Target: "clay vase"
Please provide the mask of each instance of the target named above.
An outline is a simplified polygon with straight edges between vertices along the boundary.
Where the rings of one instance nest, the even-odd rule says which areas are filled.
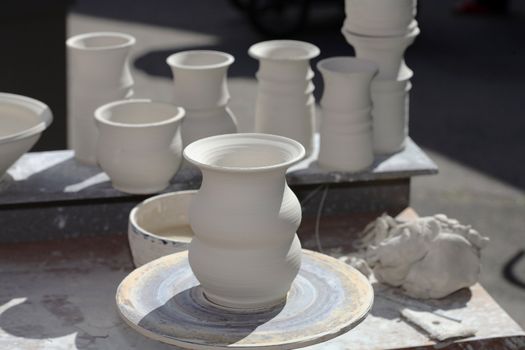
[[[294,194],[287,185],[285,177],[286,169],[303,158],[305,153],[304,147],[296,141],[280,136],[264,134],[232,134],[205,138],[191,144],[184,149],[184,157],[202,171],[203,178],[201,187],[190,205],[190,223],[194,236],[189,248],[189,263],[207,298],[212,302],[222,307],[238,309],[256,309],[274,306],[284,301],[292,282],[298,273],[301,262],[301,245],[296,233],[301,220],[301,206]]]
[[[178,170],[182,159],[182,145],[180,133],[180,125],[184,115],[184,109],[166,103],[154,102],[144,99],[132,99],[113,102],[99,107],[95,112],[95,121],[98,128],[97,159],[100,166],[109,176],[114,187],[123,192],[138,194],[146,194],[160,192],[168,186],[170,180]]]
[[[272,40],[258,43],[250,47],[248,52],[251,57],[259,60],[259,69],[256,75],[258,80],[258,90],[255,111],[255,131],[258,132],[279,135],[293,139],[301,143],[306,148],[306,153],[310,154],[313,148],[313,137],[315,130],[315,100],[313,96],[314,87],[312,80],[314,74],[310,66],[310,60],[320,54],[320,49],[310,43],[288,40]]]
[[[342,32],[348,43],[352,45],[358,58],[370,60],[378,64],[379,68],[378,78],[385,80],[398,80],[405,74],[408,69],[404,59],[404,54],[406,50],[414,41],[417,36],[421,32],[417,26],[406,35],[391,37],[376,37],[361,35],[348,31],[343,27]]]
[[[73,36],[66,41],[68,60],[68,147],[75,151],[75,158],[82,162],[90,164],[96,164],[96,140],[97,131],[93,118],[93,114],[96,108],[106,103],[131,97],[133,93],[133,81],[129,67],[129,53],[135,42],[135,38],[127,34],[108,32],[94,32]]]
[[[229,54],[217,51],[197,50],[176,53],[169,56],[166,61],[171,68],[174,82],[174,103],[186,109],[186,116],[182,124],[182,138],[184,147],[196,140],[210,136],[237,132],[237,123],[235,117],[227,105],[230,98],[227,83],[227,70],[234,61],[234,57]]]
[[[41,102],[28,97],[14,94],[4,93],[0,93],[0,181],[8,168],[14,163],[25,153],[31,149],[38,140],[42,132],[52,123],[53,117],[51,111],[48,106]]]
[[[405,35],[418,25],[414,18],[417,12],[417,0],[346,0],[345,5],[346,19],[344,23],[344,27],[347,31],[361,35],[370,36],[388,37]]]
[[[320,102],[322,115],[320,129],[320,147],[318,163],[321,168],[328,170],[355,172],[368,168],[374,161],[370,87],[372,80],[377,73],[378,67],[374,62],[358,59],[354,57],[333,57],[319,61],[317,66],[322,75],[325,88]]]
[[[402,150],[405,146],[408,135],[409,115],[409,96],[412,86],[409,79],[413,76],[411,71],[400,80],[385,80],[373,79],[371,87],[371,92],[373,103],[372,113],[373,125],[374,153],[379,154],[391,154]]]

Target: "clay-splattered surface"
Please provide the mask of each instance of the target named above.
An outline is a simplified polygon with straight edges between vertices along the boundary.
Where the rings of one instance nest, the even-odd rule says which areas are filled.
[[[123,236],[78,239],[41,243],[10,244],[0,245],[0,350],[99,350],[144,349],[152,350],[173,349],[175,347],[150,341],[133,331],[119,319],[114,302],[117,285],[132,269],[126,240]],[[426,309],[435,310],[450,317],[461,319],[464,324],[478,329],[477,337],[448,345],[450,349],[525,349],[525,333],[504,312],[480,286],[476,285],[469,290],[463,290],[444,300],[423,304]],[[424,307],[421,304],[405,299],[395,290],[375,285],[376,294],[374,307],[366,320],[350,332],[327,342],[310,348],[315,349],[391,349],[410,348],[417,349],[434,348],[434,343],[428,340],[426,336],[400,319],[399,310],[403,307]]]

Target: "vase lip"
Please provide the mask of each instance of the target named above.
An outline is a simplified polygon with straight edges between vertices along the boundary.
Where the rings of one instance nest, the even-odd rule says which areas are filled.
[[[117,49],[131,47],[136,43],[136,39],[131,35],[125,33],[117,32],[87,32],[70,37],[66,41],[66,45],[71,48],[87,51],[101,51],[113,49]],[[103,45],[96,45],[92,46],[80,45],[87,39],[95,39],[98,38],[109,38],[120,39],[124,42],[111,44]]]
[[[122,128],[126,128],[133,129],[149,127],[155,127],[167,125],[177,122],[184,118],[185,114],[184,108],[167,103],[161,102],[156,102],[149,99],[126,99],[111,102],[103,105],[97,108],[94,113],[94,117],[97,122],[101,124]],[[139,105],[151,107],[157,107],[164,108],[170,112],[171,117],[166,118],[158,121],[143,123],[134,123],[118,122],[108,119],[108,113],[113,110],[124,107],[128,107],[133,105]]]
[[[39,120],[33,125],[20,131],[16,131],[4,136],[0,136],[0,144],[8,143],[14,141],[30,137],[40,133],[46,129],[53,122],[53,116],[49,107],[42,102],[26,96],[8,93],[0,93],[0,108],[10,105],[20,107],[37,116]]]
[[[373,77],[379,70],[378,64],[371,60],[363,59],[352,56],[336,56],[328,58],[322,60],[317,63],[317,67],[322,73],[326,73],[340,75],[346,75],[348,76],[362,74],[372,74]]]
[[[199,168],[208,170],[232,173],[254,173],[281,169],[285,169],[298,162],[304,157],[306,152],[304,146],[299,142],[289,138],[272,134],[258,133],[233,133],[213,136],[197,140],[186,146],[183,152],[184,158]],[[272,147],[277,151],[279,151],[287,156],[286,159],[267,165],[229,166],[214,164],[205,157],[209,154],[217,154],[221,147],[225,149],[229,149],[233,152],[241,148],[245,149],[250,147],[265,146]]]
[[[180,68],[188,70],[206,70],[218,68],[222,68],[227,67],[234,63],[235,59],[233,55],[225,52],[213,50],[187,50],[171,54],[166,58],[166,62],[170,67],[175,68]],[[202,58],[206,56],[209,59],[221,59],[216,62],[206,63],[191,64],[184,62],[177,62],[178,59],[184,60],[186,58],[190,58],[193,56]]]
[[[286,61],[291,62],[307,60],[317,57],[320,53],[320,49],[315,45],[307,42],[295,40],[269,40],[267,41],[259,42],[249,47],[248,54],[255,59],[262,59],[276,61]],[[271,56],[279,49],[300,49],[304,51],[300,54],[296,55],[287,55]]]

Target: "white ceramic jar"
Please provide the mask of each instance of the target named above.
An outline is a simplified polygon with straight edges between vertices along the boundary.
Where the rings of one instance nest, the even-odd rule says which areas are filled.
[[[166,60],[172,71],[174,83],[174,103],[186,109],[186,116],[182,125],[182,130],[183,146],[201,138],[216,135],[233,133],[237,132],[237,123],[234,115],[227,106],[230,96],[227,84],[227,72],[234,60],[233,56],[223,52],[207,50],[182,51],[171,55]]]
[[[343,28],[342,32],[346,39],[353,47],[358,58],[370,60],[378,64],[379,68],[378,78],[385,80],[397,80],[407,73],[408,68],[405,63],[404,54],[406,50],[414,41],[416,37],[421,31],[416,27],[405,35],[393,37],[375,37],[360,35],[350,32]]]
[[[313,150],[313,137],[315,129],[315,100],[313,96],[314,87],[312,80],[314,74],[310,66],[310,60],[320,54],[319,48],[312,44],[300,41],[286,40],[271,40],[252,45],[248,50],[249,55],[259,61],[259,68],[256,75],[258,80],[258,90],[255,111],[255,131],[258,132],[279,135],[294,139],[304,146],[308,155]]]
[[[411,87],[410,78],[404,80],[396,81],[386,81],[376,80],[372,82],[371,92],[374,103],[372,111],[373,125],[374,152],[377,154],[389,154],[397,152],[404,148],[408,134],[409,112],[409,95]]]
[[[320,167],[329,170],[356,172],[368,168],[373,162],[373,151],[371,101],[370,90],[371,82],[378,70],[378,66],[373,62],[352,57],[332,57],[320,61],[317,66],[322,75],[324,83],[324,88],[321,105],[320,146],[318,162]]]
[[[416,27],[417,23],[414,18],[417,11],[417,0],[346,0],[345,5],[346,19],[343,27],[350,32],[367,36],[377,36],[384,37],[401,36],[405,35]]]
[[[304,157],[304,147],[296,141],[275,135],[261,134],[231,134],[211,137],[194,142],[185,148],[184,157],[199,168],[203,175],[202,186],[193,200],[190,209],[190,224],[195,235],[189,247],[189,262],[208,299],[220,306],[241,309],[255,309],[273,306],[284,301],[287,293],[300,268],[301,260],[301,246],[296,232],[301,220],[301,207],[296,197],[287,185],[285,175],[287,168]]]
[[[31,149],[38,140],[42,132],[52,123],[53,117],[51,111],[48,106],[37,100],[24,96],[6,93],[0,93],[0,180],[9,167],[25,153]]]
[[[75,158],[85,163],[96,164],[96,140],[97,131],[93,119],[93,114],[96,108],[106,103],[131,97],[133,93],[133,81],[129,67],[129,53],[135,42],[135,38],[127,34],[111,32],[93,32],[73,36],[66,41],[68,61],[68,146],[75,151]]]
[[[193,236],[189,221],[189,209],[191,201],[196,193],[193,189],[188,191],[178,191],[164,194],[148,198],[132,209],[129,216],[128,235],[128,239],[133,260],[135,266],[138,267],[163,256],[187,250]]]
[[[116,101],[102,106],[95,111],[95,120],[99,131],[97,147],[97,160],[102,169],[107,173],[116,189],[124,192],[142,194],[159,192],[167,187],[170,180],[179,168],[182,157],[182,144],[180,134],[180,124],[184,116],[184,109],[168,104],[141,99]]]

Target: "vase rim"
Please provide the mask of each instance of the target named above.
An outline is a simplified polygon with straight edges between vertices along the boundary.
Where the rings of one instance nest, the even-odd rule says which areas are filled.
[[[131,35],[125,33],[117,32],[89,32],[87,33],[79,34],[71,37],[67,39],[66,44],[68,47],[80,50],[91,51],[100,51],[130,47],[136,43],[136,39]],[[92,39],[96,39],[98,38],[115,39],[120,39],[124,41],[111,44],[88,46],[80,44],[86,40]]]
[[[221,68],[229,66],[235,61],[235,57],[230,54],[225,52],[213,50],[188,50],[171,54],[166,58],[166,62],[170,67],[186,69],[187,70],[207,70],[217,68]],[[216,62],[207,63],[191,64],[184,62],[177,62],[177,59],[191,58],[191,56],[200,57],[201,59],[206,56],[206,58],[210,58],[221,59]]]
[[[42,132],[52,123],[53,119],[52,113],[49,107],[42,102],[32,98],[21,95],[6,93],[0,93],[0,109],[6,106],[14,106],[19,107],[38,117],[38,121],[29,127],[22,128],[21,130],[13,132],[3,136],[0,135],[0,144],[8,143],[14,141],[30,137]],[[1,110],[0,114],[4,114]]]
[[[321,72],[326,73],[331,73],[339,75],[370,74],[375,75],[379,70],[378,64],[371,60],[363,59],[352,56],[336,56],[328,58],[322,60],[317,63],[317,67]]]
[[[162,126],[178,122],[185,116],[185,110],[181,107],[176,106],[168,103],[160,102],[156,102],[149,99],[128,99],[126,100],[121,100],[108,103],[97,108],[94,113],[95,120],[101,124],[122,128],[137,129],[135,128],[155,127]],[[129,107],[133,105],[139,105],[153,107],[163,108],[169,111],[169,116],[158,121],[141,123],[135,123],[119,122],[111,120],[108,116],[109,112],[116,109]]]
[[[209,170],[233,173],[254,173],[287,168],[301,160],[305,155],[306,151],[303,145],[297,141],[286,137],[271,134],[257,133],[237,133],[233,134],[228,134],[212,136],[195,141],[184,148],[183,154],[186,160],[200,168]],[[232,154],[236,151],[249,149],[249,147],[270,150],[271,146],[275,152],[274,156],[280,156],[281,160],[274,160],[262,165],[258,164],[244,165],[228,165],[213,163],[218,160],[211,157],[215,156],[221,156],[220,152],[221,148],[226,151],[229,150],[228,154]]]
[[[270,41],[265,41],[254,44],[249,48],[248,53],[253,59],[261,59],[277,61],[287,61],[291,62],[307,60],[317,57],[320,53],[320,49],[315,45],[307,42],[295,40],[268,40]],[[296,55],[287,55],[276,57],[272,57],[272,54],[276,52],[277,49],[299,49],[303,50],[303,53]]]

